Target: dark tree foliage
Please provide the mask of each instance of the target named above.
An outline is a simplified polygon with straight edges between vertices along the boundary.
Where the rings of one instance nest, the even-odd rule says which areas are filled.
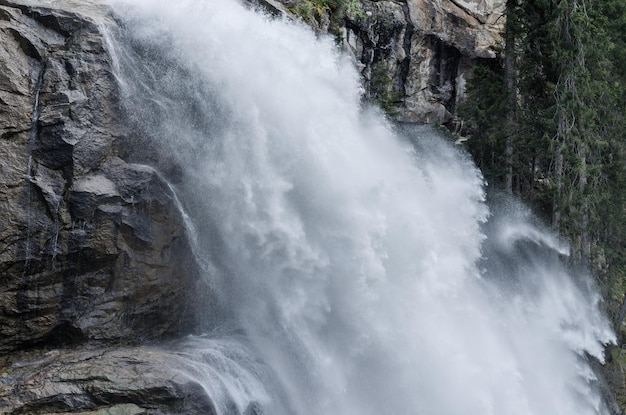
[[[626,103],[626,0],[509,0],[507,7],[506,43],[500,61],[478,66],[468,84],[468,99],[460,112],[464,122],[463,134],[469,136],[468,147],[492,184],[499,185],[520,196],[539,211],[560,233],[571,241],[573,250],[572,261],[589,267],[597,278],[608,302],[608,307],[619,327],[624,314],[619,312],[626,290],[626,163],[625,159]]]

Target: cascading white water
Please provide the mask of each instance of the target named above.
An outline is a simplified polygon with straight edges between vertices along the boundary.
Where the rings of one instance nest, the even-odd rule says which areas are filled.
[[[599,310],[599,298],[579,280],[576,284],[557,260],[563,248],[554,237],[511,210],[489,222],[481,175],[464,154],[426,128],[409,135],[396,133],[376,110],[362,106],[359,79],[351,61],[337,51],[332,39],[317,36],[298,23],[271,19],[232,0],[128,1],[114,4],[124,28],[110,38],[128,113],[157,152],[148,156],[169,172],[195,229],[194,249],[211,265],[208,277],[221,300],[222,325],[242,329],[251,355],[260,359],[270,372],[252,380],[259,369],[227,371],[233,376],[251,378],[225,381],[234,404],[217,410],[222,414],[244,412],[247,402],[255,401],[265,414],[292,415],[600,414],[607,412],[595,387],[588,359],[602,359],[603,345],[614,338]]]

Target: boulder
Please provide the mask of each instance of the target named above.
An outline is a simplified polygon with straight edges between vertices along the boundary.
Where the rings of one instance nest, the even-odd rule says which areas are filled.
[[[6,415],[29,414],[34,415],[47,414],[120,415],[160,414],[177,415],[198,414],[209,415],[216,414],[214,404],[201,384],[192,376],[176,369],[176,365],[185,365],[181,357],[164,348],[140,346],[133,347],[98,349],[54,350],[37,355],[32,353],[14,357],[0,369],[0,407]]]

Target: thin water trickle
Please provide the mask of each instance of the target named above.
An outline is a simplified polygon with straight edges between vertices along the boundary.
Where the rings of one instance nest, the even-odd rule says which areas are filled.
[[[39,119],[41,114],[40,101],[40,97],[44,76],[46,69],[46,65],[42,64],[33,87],[33,103],[31,115],[31,123],[27,148],[28,156],[27,172],[25,176],[28,184],[28,204],[25,210],[26,214],[26,235],[24,252],[24,276],[28,273],[32,252],[32,212],[31,214],[32,205],[34,172],[35,166],[32,154],[33,149],[39,133]]]
[[[58,197],[56,201],[54,212],[54,227],[51,248],[52,252],[52,264],[53,270],[56,266],[56,261],[59,251],[58,247],[59,241],[59,236],[62,226],[60,218],[60,214],[62,199],[61,197]]]
[[[587,359],[602,358],[603,344],[613,341],[613,335],[599,308],[599,298],[583,278],[573,278],[560,264],[556,237],[505,209],[487,209],[482,176],[464,153],[427,128],[410,134],[398,134],[375,109],[362,107],[359,77],[350,60],[337,51],[332,38],[318,37],[300,24],[266,17],[232,0],[134,1],[113,3],[123,27],[111,29],[109,43],[130,120],[167,166],[179,166],[176,193],[196,257],[211,264],[212,282],[235,330],[244,333],[245,346],[222,367],[224,348],[208,359],[213,364],[194,372],[216,396],[220,415],[261,409],[272,415],[363,415],[606,414]],[[199,354],[188,355],[192,361],[206,360],[198,345]],[[241,338],[234,336],[226,340],[242,346]]]

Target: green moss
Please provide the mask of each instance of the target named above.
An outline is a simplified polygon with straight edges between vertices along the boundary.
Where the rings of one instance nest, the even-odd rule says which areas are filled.
[[[324,11],[332,12],[338,8],[341,1],[339,0],[301,0],[288,9],[292,12],[292,13],[306,21],[322,15]]]
[[[365,17],[360,0],[300,0],[288,9],[291,13],[309,24],[320,24],[322,21],[322,16],[327,15],[329,19],[329,32],[339,37],[339,35],[343,20],[347,17],[354,18]]]
[[[346,16],[352,19],[359,19],[365,17],[365,13],[363,10],[360,0],[345,0],[345,12]]]
[[[373,101],[380,106],[389,117],[393,118],[399,115],[399,108],[401,107],[403,97],[401,92],[394,89],[393,84],[393,80],[389,74],[389,70],[383,62],[379,62],[373,66],[369,85],[370,93]]]
[[[315,9],[314,5],[310,2],[305,0],[296,4],[289,9],[293,14],[301,18],[303,21],[308,22],[314,19],[314,13]]]

